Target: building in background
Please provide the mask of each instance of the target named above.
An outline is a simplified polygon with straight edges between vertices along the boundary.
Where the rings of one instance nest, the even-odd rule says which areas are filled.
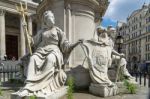
[[[3,59],[6,54],[8,59],[17,59],[22,56],[25,55],[26,51],[26,47],[24,35],[22,26],[20,25],[22,24],[21,17],[16,9],[16,5],[19,5],[20,1],[26,2],[26,0],[0,0],[0,59],[4,60]],[[37,13],[36,12],[36,9],[38,5],[38,2],[40,2],[40,0],[27,0],[28,8],[28,14],[27,18],[28,28],[30,33],[35,33],[36,31],[36,21],[33,14]]]
[[[137,65],[145,63],[149,63],[147,62],[150,61],[150,4],[148,5],[144,4],[141,9],[135,10],[127,19],[127,23],[120,23],[119,21],[117,28],[116,27],[117,33],[117,34],[123,36],[124,38],[124,53],[126,54],[126,58],[129,64],[130,62],[132,66],[132,68],[136,68],[136,64]]]

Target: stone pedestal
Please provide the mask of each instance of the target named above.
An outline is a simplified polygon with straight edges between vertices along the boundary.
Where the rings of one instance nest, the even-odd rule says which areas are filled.
[[[113,96],[117,94],[118,92],[118,87],[116,85],[112,87],[109,87],[106,85],[94,84],[92,83],[89,88],[90,93],[91,93],[98,96],[104,97]]]
[[[67,94],[67,92],[68,86],[65,86],[63,87],[49,95],[41,96],[36,96],[36,99],[59,99],[66,94]],[[14,93],[11,94],[11,99],[31,99],[30,96],[22,97],[21,97]]]
[[[75,80],[74,84],[75,82],[75,88],[77,89],[81,89],[79,90],[84,89],[88,89],[89,85],[90,87],[91,80],[89,72],[89,70],[80,65],[81,66],[78,66],[74,68],[71,69],[71,74]]]
[[[129,93],[129,92],[125,85],[124,86],[124,82],[116,82],[116,84],[118,88],[118,92],[120,93],[124,93],[125,94]],[[139,84],[138,83],[134,83],[138,90],[139,87]]]

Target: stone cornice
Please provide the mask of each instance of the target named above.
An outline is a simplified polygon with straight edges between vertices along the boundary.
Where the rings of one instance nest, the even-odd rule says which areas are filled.
[[[7,11],[11,13],[16,13],[17,15],[18,11],[16,9],[16,5],[20,3],[20,0],[0,0],[0,9],[5,9]],[[35,13],[36,13],[37,4],[29,2],[28,3],[28,14]]]

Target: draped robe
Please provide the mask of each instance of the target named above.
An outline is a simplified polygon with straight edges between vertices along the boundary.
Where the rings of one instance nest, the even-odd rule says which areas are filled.
[[[54,29],[43,29],[37,33],[37,35],[33,38],[34,40],[34,46],[37,47],[37,48],[33,54],[30,58],[27,69],[27,76],[26,83],[25,87],[22,88],[30,91],[29,92],[36,94],[34,95],[41,94],[48,94],[58,89],[63,86],[67,77],[65,73],[62,68],[62,66],[66,64],[70,53],[72,50],[73,49],[71,45],[66,38],[65,34],[62,30],[57,27],[52,28]]]

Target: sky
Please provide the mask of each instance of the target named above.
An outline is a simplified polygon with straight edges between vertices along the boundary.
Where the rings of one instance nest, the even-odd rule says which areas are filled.
[[[150,2],[150,0],[109,0],[110,3],[108,7],[104,16],[103,15],[103,20],[101,24],[103,27],[108,27],[106,26],[113,25],[111,26],[116,27],[117,23],[117,21],[127,22],[126,21],[127,17],[135,10],[140,9],[144,3],[149,4]]]

